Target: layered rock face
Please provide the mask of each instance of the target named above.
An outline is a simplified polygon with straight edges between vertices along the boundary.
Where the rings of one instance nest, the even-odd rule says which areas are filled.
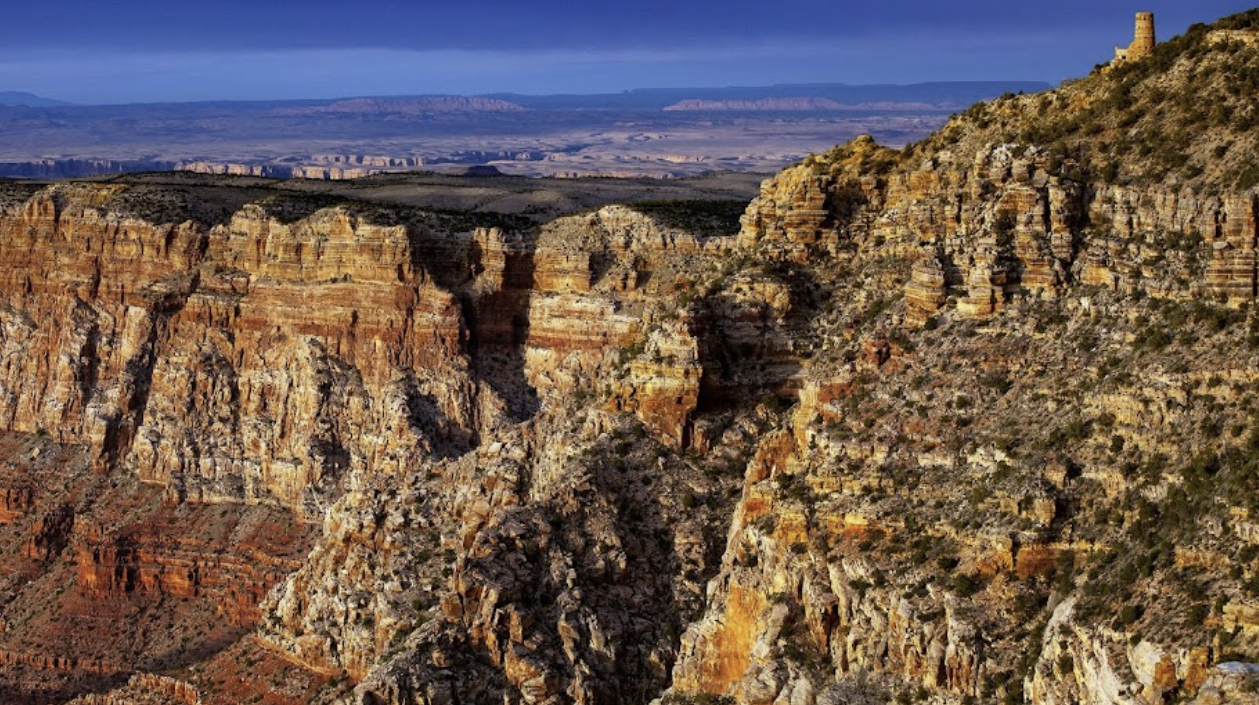
[[[701,373],[695,317],[679,310],[669,297],[692,285],[684,273],[701,270],[727,244],[669,230],[626,208],[613,207],[546,225],[536,235],[517,239],[497,231],[473,232],[473,253],[482,253],[460,295],[472,304],[478,370],[492,375],[498,427],[483,429],[479,450],[454,459],[425,459],[405,477],[381,477],[336,504],[325,526],[326,541],[272,599],[263,637],[313,667],[366,679],[358,690],[363,701],[406,702],[412,699],[613,702],[647,701],[667,685],[676,635],[699,608],[701,575],[715,570],[716,531],[729,507],[720,477],[731,459],[716,457],[704,463],[713,477],[675,457],[691,436]],[[690,507],[661,505],[663,497],[689,497]]]
[[[155,603],[177,598],[217,611],[225,628],[247,629],[259,621],[262,595],[290,571],[300,568],[269,604],[262,636],[276,650],[318,672],[363,678],[429,610],[442,606],[446,634],[510,672],[496,687],[509,692],[613,692],[651,672],[636,700],[663,689],[680,620],[674,582],[696,593],[699,569],[712,559],[714,533],[686,521],[688,579],[678,575],[670,523],[661,523],[645,489],[606,500],[606,510],[591,512],[575,494],[607,491],[566,467],[583,444],[569,444],[565,419],[600,390],[608,408],[631,412],[675,449],[689,444],[701,373],[692,316],[659,302],[692,286],[687,273],[701,270],[724,248],[617,206],[520,234],[485,228],[459,233],[438,232],[424,216],[378,215],[380,226],[344,208],[293,212],[265,204],[247,205],[220,226],[153,224],[117,211],[118,187],[63,185],[39,193],[6,215],[0,245],[13,265],[5,275],[3,400],[8,429],[78,450],[92,461],[83,484],[140,480],[129,499],[109,498],[117,512],[130,505],[135,516],[119,523],[99,500],[87,512],[42,496],[21,472],[3,492],[6,522],[23,527],[25,555],[51,564],[73,587],[72,599]],[[495,564],[522,548],[499,537],[512,507],[526,503],[546,547],[544,505],[563,515],[554,560],[571,561],[571,551],[607,551],[650,525],[653,538],[611,564],[602,556],[580,573],[624,590],[569,615],[588,627],[568,626],[514,603],[529,597],[519,589],[475,609],[485,589],[500,582]],[[541,623],[533,637],[520,630],[494,635],[501,609]],[[311,531],[310,521],[321,520],[326,539],[300,564],[290,554]],[[570,630],[607,630],[589,663]],[[625,352],[653,335],[652,355],[683,355],[672,367]],[[539,574],[521,577],[559,596],[581,586]],[[292,516],[256,524],[251,505],[271,506]],[[135,666],[125,657],[95,669],[111,678]],[[632,658],[613,645],[641,638],[651,645]],[[624,413],[600,412],[586,423],[593,433]],[[621,613],[637,611],[663,621],[647,630]],[[548,664],[563,643],[574,661],[558,671]],[[65,658],[66,672],[90,670],[78,655]],[[505,442],[549,451],[501,453]],[[661,585],[641,592],[642,574],[657,574]],[[478,459],[505,470],[484,480]],[[397,505],[398,493],[424,500],[414,507]],[[523,421],[546,428],[544,432],[511,430]],[[55,645],[57,629],[31,632]],[[649,474],[668,486],[663,465]],[[469,604],[456,610],[446,589]],[[540,651],[521,666],[525,647]],[[587,531],[606,537],[587,546]],[[680,364],[682,390],[672,381]]]
[[[1252,493],[1248,488],[1245,315],[1207,292],[1207,259],[1252,241],[1245,196],[1201,200],[1090,187],[1045,172],[999,148],[975,155],[982,169],[914,171],[851,184],[807,164],[767,183],[738,239],[660,248],[701,267],[665,280],[659,260],[637,261],[633,245],[609,249],[605,232],[634,232],[613,210],[544,228],[534,243],[527,323],[482,328],[482,340],[523,340],[520,368],[539,404],[530,420],[475,452],[348,496],[332,512],[324,549],[273,598],[265,638],[316,668],[360,676],[359,702],[440,702],[505,698],[522,702],[622,702],[648,699],[666,685],[665,701],[727,696],[738,702],[845,702],[855,697],[1146,703],[1198,691],[1221,656],[1255,649],[1249,618]],[[1097,282],[1099,266],[1118,272],[1127,252],[1112,243],[1154,238],[1172,226],[1198,234],[1196,244],[1109,282]],[[938,204],[957,199],[957,188],[991,194],[993,202],[947,219]],[[1201,335],[1162,339],[1156,316]],[[592,309],[604,323],[555,332]],[[862,142],[847,148],[861,159],[880,160],[878,148]],[[1219,569],[1238,559],[1245,565],[1226,576]]]
[[[182,499],[262,501],[315,511],[324,495],[365,464],[387,465],[423,447],[466,443],[470,418],[466,389],[451,387],[467,380],[461,338],[465,332],[456,300],[417,265],[418,258],[405,228],[362,226],[348,213],[327,211],[287,225],[254,206],[212,231],[191,224],[156,225],[120,217],[93,207],[111,195],[108,189],[57,187],[28,202],[4,223],[3,246],[12,266],[6,270],[4,413],[9,429],[31,432],[46,428],[59,440],[91,445],[101,471],[120,465]],[[428,425],[436,437],[428,438],[410,419],[428,412],[443,417]],[[26,384],[32,378],[49,380],[45,386]]]
[[[771,242],[786,241],[794,258],[805,258],[811,250],[834,249],[849,241],[887,243],[905,251],[917,248],[912,277],[905,285],[911,319],[921,324],[954,296],[963,317],[986,318],[997,312],[1023,288],[1047,298],[1056,298],[1070,281],[1159,297],[1219,296],[1238,304],[1255,297],[1256,198],[1252,195],[1206,197],[1164,189],[1105,186],[1090,188],[1047,172],[1048,156],[1036,147],[995,146],[980,150],[967,161],[952,153],[941,154],[908,171],[890,174],[881,181],[866,177],[857,188],[827,171],[830,166],[819,158],[809,169],[796,168],[779,177],[746,216],[745,247],[769,236]],[[847,198],[867,206],[854,217],[840,222],[824,204]],[[834,164],[840,170],[878,147],[859,141]],[[1191,234],[1201,246],[1190,250],[1153,239],[1168,234]]]
[[[73,705],[199,705],[203,702],[195,687],[188,683],[173,678],[148,674],[137,674],[129,679],[125,687],[102,695],[92,694],[83,696],[72,701]]]
[[[5,597],[0,646],[0,692],[7,703],[62,702],[81,692],[99,691],[141,669],[163,670],[199,658],[246,634],[260,619],[259,603],[270,588],[299,566],[310,544],[310,529],[285,511],[256,505],[177,506],[164,503],[162,489],[138,484],[133,475],[103,475],[92,470],[93,455],[87,447],[56,443],[47,435],[0,433],[1,483],[8,495],[24,499],[19,511],[12,511],[0,529],[0,552],[7,570],[0,587]]]
[[[740,703],[851,701],[854,683],[897,699],[932,697],[1038,702],[1156,702],[1200,692],[1213,702],[1228,698],[1211,664],[1230,658],[1254,658],[1255,633],[1248,606],[1254,602],[1253,482],[1247,390],[1252,383],[1253,327],[1254,191],[1213,194],[1163,183],[1123,186],[1083,180],[1036,145],[982,143],[984,111],[944,132],[944,149],[895,155],[861,139],[767,181],[745,218],[739,245],[763,257],[805,265],[833,298],[813,320],[801,387],[787,432],[763,440],[749,468],[707,614],[684,635],[670,698],[728,695]]]
[[[213,613],[222,631],[188,638],[230,642],[254,627],[258,647],[312,674],[303,695],[286,696],[232,664],[234,690],[216,695],[226,663],[194,647],[168,662],[206,703],[262,692],[279,702],[630,702],[727,696],[741,702],[822,702],[923,693],[941,698],[1139,703],[1199,689],[1221,654],[1253,649],[1248,566],[1220,583],[1206,571],[1247,554],[1250,500],[1227,500],[1229,520],[1207,517],[1195,462],[1169,429],[1189,428],[1218,447],[1214,474],[1244,489],[1231,449],[1246,441],[1243,315],[1217,302],[1245,296],[1245,265],[1222,271],[1202,264],[1254,250],[1250,196],[1198,200],[1084,186],[1044,171],[1031,152],[979,151],[964,172],[946,162],[856,182],[811,162],[768,182],[737,237],[699,238],[626,208],[610,207],[519,234],[491,228],[444,234],[421,215],[359,215],[346,207],[287,214],[250,204],[219,227],[152,225],[111,212],[111,186],[61,186],[35,196],[10,214],[3,247],[21,245],[8,276],[6,397],[13,430],[81,457],[80,490],[47,497],[21,455],[2,494],[14,553],[67,592],[53,612],[72,614],[94,599],[158,619],[169,599],[188,602],[178,621]],[[33,674],[15,693],[52,681],[62,694],[155,666],[138,635],[124,658],[59,645],[55,623],[35,621],[9,634],[9,658]],[[1193,247],[1133,269],[1130,244],[1172,226],[1200,234]],[[1161,514],[1181,516],[1187,531],[1146,546],[1138,534]],[[1203,341],[1159,337],[1154,315],[1182,319]],[[881,148],[859,141],[835,159],[887,163]],[[1180,620],[1204,606],[1220,632],[1187,632]],[[77,250],[129,253],[125,265],[79,261]],[[27,590],[5,619],[50,609]],[[135,681],[112,697],[174,698]],[[1124,355],[1150,371],[1122,373]],[[89,489],[123,481],[123,494]],[[50,380],[34,389],[20,375]],[[1169,473],[1179,490],[1158,489]]]
[[[845,702],[855,678],[886,694],[1044,702],[1155,702],[1203,687],[1213,662],[1229,649],[1252,654],[1254,631],[1227,616],[1254,600],[1250,518],[1255,495],[1223,488],[1253,485],[1245,443],[1250,347],[1238,330],[1254,297],[1255,194],[1205,196],[1189,191],[1085,184],[1063,176],[1037,147],[980,146],[890,168],[901,156],[860,140],[768,180],[745,216],[739,245],[760,257],[803,266],[833,298],[799,342],[814,354],[803,362],[797,404],[783,433],[763,440],[748,469],[719,575],[709,586],[709,612],[683,637],[670,698],[727,695],[739,702]],[[1232,513],[1224,520],[1208,508],[1212,503]],[[1192,396],[1169,391],[1180,379]],[[1217,440],[1227,426],[1234,440]]]

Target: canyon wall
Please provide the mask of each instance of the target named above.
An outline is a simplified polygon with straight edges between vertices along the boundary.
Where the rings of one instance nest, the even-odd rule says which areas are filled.
[[[543,462],[546,478],[518,469],[491,481],[473,460],[511,442],[514,425],[539,417],[555,425],[596,387],[618,390],[608,406],[636,414],[676,448],[687,444],[701,376],[688,325],[658,319],[658,302],[691,286],[687,276],[724,248],[617,206],[559,221],[530,234],[489,228],[456,233],[437,231],[423,216],[380,226],[344,207],[294,212],[266,204],[247,205],[220,225],[156,223],[125,213],[119,187],[68,184],[47,188],[3,214],[0,245],[10,266],[2,278],[4,363],[0,372],[0,415],[7,430],[83,457],[82,495],[101,483],[131,482],[126,504],[117,496],[79,509],[32,487],[30,472],[18,467],[4,496],[6,517],[26,534],[23,551],[66,574],[73,600],[190,600],[218,611],[225,624],[248,629],[265,616],[262,636],[278,650],[316,671],[364,677],[417,617],[416,605],[441,606],[452,560],[467,561],[477,536],[502,531],[496,512],[547,497],[584,517],[562,457]],[[239,517],[252,505],[291,513],[288,523],[262,541],[236,530],[210,538],[220,517]],[[647,364],[623,353],[648,326],[658,343],[692,350],[686,361]],[[669,655],[662,631],[654,636],[665,653],[598,670],[630,679],[652,669],[656,689],[663,687]],[[621,568],[605,578],[629,586],[653,571],[664,581],[647,606],[671,610],[671,570]],[[626,594],[596,608],[616,623],[642,599]],[[289,554],[321,525],[325,538],[305,560]],[[599,529],[611,542],[647,519]],[[258,606],[271,586],[296,570],[262,613]],[[485,581],[459,569],[470,601]],[[583,672],[580,664],[548,679],[553,688]],[[393,501],[404,489],[425,508],[423,513]],[[430,582],[409,574],[429,564]],[[665,560],[654,543],[644,560]],[[104,672],[127,672],[124,658]],[[68,672],[84,660],[67,656]],[[41,636],[55,646],[56,629]]]
[[[1251,703],[1259,648],[1259,411],[1256,188],[1094,175],[1079,149],[994,139],[999,113],[1036,105],[1040,98],[1012,97],[957,118],[933,141],[894,152],[862,137],[769,178],[734,228],[703,237],[704,203],[604,207],[519,231],[395,204],[258,198],[209,223],[157,205],[141,213],[126,183],[61,184],[0,199],[0,469],[1,659],[0,696],[40,700],[354,703],[360,705],[703,703],[815,705],[852,702],[1154,705],[1175,700]],[[1123,81],[1129,65],[1093,79]]]
[[[1132,504],[1159,491],[1114,461],[1110,447],[1164,454],[1159,473],[1172,473],[1185,455],[1165,440],[1171,427],[1206,428],[1210,414],[1239,419],[1249,374],[1236,351],[1236,307],[1254,294],[1254,197],[1202,197],[1163,190],[1088,186],[1051,174],[1037,150],[990,149],[961,164],[942,156],[904,172],[847,177],[849,164],[882,160],[888,153],[866,140],[769,179],[736,236],[701,238],[624,207],[608,207],[519,233],[487,228],[445,233],[424,215],[251,203],[220,224],[154,223],[120,212],[116,185],[59,185],[36,194],[5,214],[3,417],[9,431],[79,455],[83,487],[126,480],[132,520],[43,495],[30,471],[15,465],[2,505],[25,557],[62,570],[74,600],[189,600],[320,679],[349,679],[355,702],[630,702],[727,696],[739,702],[838,702],[861,696],[1143,703],[1202,687],[1225,648],[1244,653],[1254,636],[1251,600],[1226,583],[1207,588],[1223,631],[1184,632],[1177,577],[1227,560],[1248,543],[1248,516],[1238,503],[1221,545],[1185,534],[1141,588],[1160,597],[1126,623],[1098,626],[1094,582],[1108,580],[1142,515]],[[1137,377],[1109,381],[1101,370],[1147,332],[1149,315],[1206,300],[1225,327],[1163,349]],[[13,657],[47,672],[129,674],[136,662],[100,663],[90,653],[56,656],[55,633],[31,629]],[[216,703],[211,681],[189,674],[195,692]],[[1076,418],[1090,418],[1069,446],[1060,444]],[[1223,384],[1239,392],[1172,392]],[[1091,349],[1061,344],[1088,333]]]

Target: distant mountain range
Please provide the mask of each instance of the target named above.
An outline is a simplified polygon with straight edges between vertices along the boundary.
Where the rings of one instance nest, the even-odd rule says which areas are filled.
[[[0,91],[0,105],[7,106],[48,107],[66,106],[71,104],[66,102],[43,97],[31,93],[12,91]]]
[[[907,104],[930,105],[943,110],[957,109],[1007,93],[1038,92],[1052,87],[1045,81],[968,81],[964,82],[937,82],[900,85],[883,84],[861,85],[830,83],[712,88],[658,88],[636,89],[614,94],[558,95],[537,96],[506,93],[483,96],[503,100],[531,109],[616,109],[661,110],[685,101],[727,102],[732,101],[767,101],[779,99],[811,99],[817,101],[832,101],[843,106]]]
[[[1052,87],[1044,81],[972,81],[964,82],[936,82],[901,85],[885,84],[863,85],[829,83],[709,88],[648,88],[628,90],[619,93],[534,95],[503,93],[478,96],[425,95],[405,96],[369,96],[345,98],[265,101],[215,101],[162,104],[243,109],[279,108],[309,113],[370,113],[509,112],[521,109],[546,110],[599,109],[626,110],[809,110],[860,109],[885,110],[900,105],[912,110],[932,109],[953,110],[1006,93],[1039,92]],[[18,91],[0,91],[0,106],[65,107],[75,104]]]

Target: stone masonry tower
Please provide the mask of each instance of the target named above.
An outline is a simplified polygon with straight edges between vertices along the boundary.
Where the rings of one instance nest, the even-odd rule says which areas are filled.
[[[1128,49],[1129,55],[1129,60],[1134,61],[1139,60],[1153,53],[1156,43],[1154,16],[1152,12],[1139,12],[1136,16],[1136,20],[1134,40]]]
[[[1154,16],[1152,12],[1137,12],[1136,17],[1134,40],[1127,48],[1115,48],[1115,58],[1112,64],[1116,65],[1127,62],[1134,62],[1145,58],[1153,53],[1156,43]]]

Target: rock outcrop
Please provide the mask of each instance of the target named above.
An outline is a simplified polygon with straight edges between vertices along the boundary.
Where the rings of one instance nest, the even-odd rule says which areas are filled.
[[[125,686],[105,694],[89,694],[70,701],[71,705],[202,705],[203,701],[194,686],[189,683],[165,676],[142,673],[131,677]]]

